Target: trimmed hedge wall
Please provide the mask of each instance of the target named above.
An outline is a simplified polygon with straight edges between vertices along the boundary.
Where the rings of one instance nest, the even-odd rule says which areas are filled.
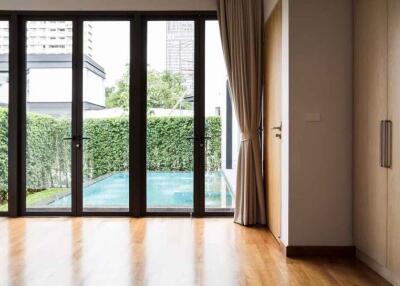
[[[91,138],[84,141],[84,177],[88,179],[96,178],[111,172],[128,170],[129,146],[129,121],[127,117],[119,117],[121,118],[101,119],[89,119],[84,121],[84,137]]]
[[[7,177],[8,171],[8,113],[6,108],[0,108],[0,205],[2,202],[7,200],[8,194],[7,190],[8,186],[8,175]]]
[[[27,189],[38,190],[53,187],[70,187],[70,163],[71,159],[70,150],[70,141],[62,139],[67,137],[71,137],[70,130],[70,124],[66,120],[38,114],[30,113],[27,117],[27,128],[26,159]]]
[[[193,140],[188,138],[193,137],[194,123],[192,117],[149,117],[147,125],[147,169],[159,171],[186,171],[193,170]],[[220,168],[221,156],[221,126],[220,117],[206,117],[206,137],[211,137],[211,140],[206,140],[207,152],[207,170],[217,170]]]
[[[71,156],[70,154],[71,142],[62,138],[71,137],[69,121],[39,114],[29,113],[27,119],[27,186],[31,191],[40,190],[52,187],[70,187],[70,176]],[[84,140],[84,175],[86,181],[112,172],[128,170],[128,151],[129,135],[128,128],[129,122],[127,116],[118,118],[98,119],[88,119],[84,121],[84,137],[89,137],[89,140]],[[193,117],[149,117],[147,125],[147,169],[154,171],[188,171],[193,169],[193,141],[186,138],[193,136]],[[206,136],[213,138],[207,141],[207,170],[216,170],[220,168],[221,154],[221,123],[219,117],[207,117],[206,122]],[[8,125],[7,109],[0,109],[0,188],[4,194],[0,190],[0,202],[5,199],[5,191],[7,187],[7,164],[8,160],[7,149]]]

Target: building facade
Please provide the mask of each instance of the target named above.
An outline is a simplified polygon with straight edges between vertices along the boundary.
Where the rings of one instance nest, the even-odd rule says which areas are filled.
[[[27,98],[27,111],[46,114],[58,117],[63,116],[70,116],[72,96],[72,37],[73,29],[71,21],[28,21],[27,26],[27,63],[26,68],[27,82],[26,86]],[[105,108],[105,69],[92,59],[92,27],[90,22],[85,22],[85,34],[83,72],[83,91],[84,99],[83,106],[85,110],[99,110]],[[8,105],[9,76],[8,71],[9,36],[8,21],[0,21],[0,106],[4,106]]]
[[[185,87],[188,93],[186,100],[192,100],[194,88],[194,21],[166,21],[166,69],[171,72],[179,74],[183,77]]]
[[[28,54],[72,54],[72,41],[73,25],[72,21],[27,21],[27,48]],[[8,53],[9,45],[9,25],[7,21],[0,21],[0,54],[4,54]],[[85,36],[84,51],[87,56],[92,57],[92,31],[93,29],[90,22],[85,22],[84,25]]]

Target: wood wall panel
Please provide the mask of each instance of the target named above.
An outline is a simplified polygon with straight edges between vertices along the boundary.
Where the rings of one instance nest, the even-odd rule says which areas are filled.
[[[387,7],[387,0],[354,0],[354,7],[354,127],[354,149],[353,183],[354,195],[353,203],[354,229],[354,239],[356,247],[382,265],[386,265],[387,215],[387,169],[380,167],[380,120],[387,119]]]
[[[400,38],[400,0],[389,0],[388,13],[388,118],[393,121],[392,151],[392,167],[388,172],[388,245],[387,259],[389,269],[397,278],[399,284],[400,282],[400,127]]]

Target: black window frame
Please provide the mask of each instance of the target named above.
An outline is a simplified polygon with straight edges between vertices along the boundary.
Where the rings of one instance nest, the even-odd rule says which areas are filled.
[[[16,154],[11,147],[15,142],[15,126],[12,124],[16,121],[11,119],[11,114],[16,114],[14,109],[15,107],[15,102],[11,102],[12,95],[10,91],[14,89],[11,84],[15,74],[15,70],[12,69],[11,62],[15,60],[12,57],[11,48],[15,46],[14,40],[11,36],[11,27],[12,19],[11,15],[4,15],[0,14],[0,21],[4,21],[8,22],[9,30],[9,35],[8,68],[9,79],[8,96],[8,139],[8,175],[7,173],[8,178],[7,182],[8,184],[7,188],[8,196],[8,204],[7,211],[0,211],[0,217],[5,216],[10,216],[14,215],[11,209],[11,201],[15,202],[15,194],[10,189],[15,189],[14,184],[16,180],[12,177],[13,171],[12,171],[15,167],[15,157],[12,156]]]
[[[205,20],[217,20],[217,11],[0,11],[0,20],[8,20],[10,33],[9,68],[10,79],[9,92],[9,202],[8,213],[0,212],[0,216],[118,216],[138,217],[149,216],[193,216],[197,217],[216,216],[233,216],[233,212],[206,212],[205,202],[204,173],[205,164],[204,143],[205,124],[204,120],[205,58]],[[81,134],[82,122],[82,109],[80,105],[82,100],[83,21],[130,21],[130,70],[129,135],[130,144],[129,149],[130,182],[129,211],[125,212],[111,212],[83,211],[82,193],[78,191],[78,187],[82,182],[82,167],[75,162],[82,162],[82,152],[72,152],[72,172],[75,178],[72,189],[73,198],[70,212],[56,212],[27,211],[25,199],[26,129],[26,71],[26,32],[26,21],[53,20],[73,21],[73,108],[72,116],[77,116],[73,128],[72,134]],[[197,100],[194,107],[195,117],[194,137],[199,138],[194,146],[194,201],[193,212],[148,212],[146,208],[146,106],[147,94],[146,90],[147,80],[147,21],[162,21],[177,20],[189,20],[195,22],[195,63],[194,90]]]

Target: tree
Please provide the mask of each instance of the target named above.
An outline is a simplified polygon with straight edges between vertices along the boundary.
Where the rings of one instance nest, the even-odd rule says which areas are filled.
[[[121,79],[117,81],[116,85],[112,87],[107,87],[106,90],[106,106],[107,108],[111,108],[120,107],[126,110],[128,109],[129,105],[129,80],[128,71],[126,71],[123,75]]]
[[[159,72],[149,68],[147,75],[148,86],[147,87],[147,106],[150,108],[163,108],[170,109],[178,107],[181,109],[187,109],[191,108],[191,104],[182,100],[188,93],[184,84],[184,80],[181,75],[167,71]],[[120,80],[118,80],[115,86],[110,88],[106,88],[106,107],[109,108],[121,107],[127,110],[129,106],[129,102],[128,98],[129,92],[129,70],[127,69]]]

